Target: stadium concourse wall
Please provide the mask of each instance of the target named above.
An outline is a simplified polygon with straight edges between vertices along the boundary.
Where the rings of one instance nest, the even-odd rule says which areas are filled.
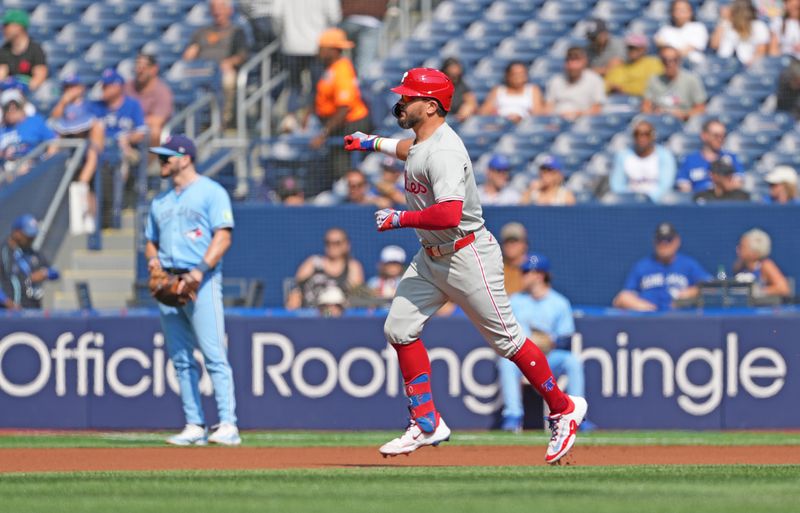
[[[800,215],[800,206],[774,206],[745,203],[701,206],[617,206],[583,205],[572,207],[484,207],[486,226],[497,236],[505,222],[520,221],[528,228],[531,249],[551,257],[553,273],[553,285],[577,305],[609,305],[635,261],[651,252],[654,228],[661,221],[673,221],[682,237],[684,252],[698,259],[708,272],[715,274],[721,263],[729,270],[736,257],[735,248],[741,234],[754,226],[766,230],[772,237],[772,257],[789,277],[800,278],[800,231],[796,228]],[[309,255],[323,253],[323,232],[334,225],[344,228],[352,240],[352,255],[361,261],[368,277],[375,274],[380,251],[386,244],[400,244],[411,256],[420,248],[412,229],[376,233],[372,208],[355,206],[289,208],[277,206],[243,204],[234,208],[236,224],[232,247],[224,261],[226,277],[259,278],[265,283],[264,307],[277,307],[283,304],[283,280],[293,276],[300,263]],[[146,277],[146,263],[142,255],[143,242],[140,235],[139,245],[138,272],[140,278]]]
[[[584,360],[590,418],[601,427],[611,429],[755,429],[800,427],[800,354],[799,349],[800,309],[782,309],[712,314],[686,313],[635,315],[587,312],[577,317],[577,330],[571,349]],[[4,316],[0,325],[0,428],[172,429],[183,425],[176,380],[169,364],[157,314],[151,311],[137,311],[124,315]],[[282,315],[262,310],[229,312],[226,329],[230,357],[234,372],[239,423],[242,428],[367,430],[402,428],[405,424],[406,404],[394,350],[387,346],[382,334],[383,315],[379,313],[334,319]],[[452,427],[459,429],[485,429],[495,426],[501,406],[496,381],[495,357],[465,317],[434,318],[423,335],[431,353],[437,406]],[[217,421],[208,377],[203,375],[201,385],[209,424]]]

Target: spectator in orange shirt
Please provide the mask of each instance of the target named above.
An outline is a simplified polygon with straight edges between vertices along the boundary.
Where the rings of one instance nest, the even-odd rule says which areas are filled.
[[[319,40],[319,57],[326,69],[316,85],[315,112],[322,124],[321,132],[311,141],[311,147],[317,149],[323,146],[329,136],[342,136],[358,131],[367,133],[371,131],[368,108],[362,99],[354,67],[350,59],[343,55],[344,50],[354,48],[354,43],[348,40],[346,34],[342,29],[332,28],[323,32]],[[334,181],[342,176],[351,166],[351,156],[340,145],[330,148],[329,163],[328,170],[320,169],[321,175],[317,181],[318,191],[329,189]]]

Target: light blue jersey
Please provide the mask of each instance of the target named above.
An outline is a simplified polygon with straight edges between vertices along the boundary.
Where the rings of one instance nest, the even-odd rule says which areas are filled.
[[[197,347],[202,352],[205,366],[211,378],[220,421],[236,425],[234,388],[232,372],[227,356],[222,295],[221,263],[205,275],[197,294],[197,299],[181,307],[172,307],[160,304],[161,322],[169,354],[177,374],[186,422],[190,424],[207,425],[202,407],[199,389],[200,367],[193,354]],[[153,199],[145,230],[145,237],[158,247],[158,258],[163,268],[174,270],[191,270],[201,262],[211,242],[214,232],[220,229],[233,228],[234,224],[230,199],[226,191],[217,183],[201,175],[178,194],[173,187]]]
[[[530,337],[532,331],[536,330],[546,333],[554,342],[558,339],[573,334],[575,329],[570,303],[565,296],[552,289],[543,297],[539,300],[527,293],[519,293],[512,295],[510,299],[512,310],[520,325],[526,337]]]
[[[524,335],[529,338],[534,330],[544,332],[555,342],[563,340],[572,335],[575,330],[573,315],[570,302],[566,297],[551,288],[544,297],[537,299],[527,292],[516,293],[510,297],[511,307]],[[547,354],[547,360],[554,376],[566,375],[568,380],[566,392],[570,395],[585,397],[584,375],[582,363],[570,350],[556,347]],[[524,413],[520,384],[522,374],[518,367],[510,360],[501,357],[498,361],[498,370],[504,404],[502,415],[506,417],[522,417]]]
[[[158,258],[164,268],[191,269],[197,266],[203,258],[215,231],[222,228],[233,228],[234,224],[230,199],[227,193],[221,185],[209,178],[201,176],[177,195],[173,186],[154,198],[147,221],[145,235],[148,240],[156,244],[159,249]],[[222,270],[219,264],[216,270]]]

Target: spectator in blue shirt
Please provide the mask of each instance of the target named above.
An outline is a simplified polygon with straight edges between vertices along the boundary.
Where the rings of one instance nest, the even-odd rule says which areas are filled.
[[[27,155],[41,143],[55,139],[56,135],[46,124],[44,118],[38,114],[28,116],[25,112],[25,99],[19,89],[6,89],[0,96],[0,105],[3,109],[2,122],[0,126],[0,162],[6,164],[11,163]],[[15,173],[23,173],[28,169],[15,169]],[[55,147],[48,148],[48,154],[55,152]]]
[[[566,375],[568,380],[567,393],[584,396],[584,375],[582,361],[569,350],[572,335],[575,329],[570,300],[551,288],[550,263],[546,256],[539,254],[530,254],[523,262],[519,269],[523,272],[523,290],[510,297],[511,308],[525,336],[529,338],[547,354],[547,360],[555,376]],[[521,431],[524,411],[522,402],[521,385],[522,374],[513,362],[501,358],[498,362],[499,377],[504,402],[502,430],[517,432]],[[591,425],[584,421],[582,430]]]
[[[701,150],[687,155],[679,168],[676,180],[676,187],[682,192],[691,192],[696,193],[705,191],[714,188],[710,175],[711,164],[721,157],[726,156],[731,159],[735,173],[735,177],[738,182],[742,181],[743,169],[735,154],[722,149],[726,135],[726,126],[718,120],[713,119],[705,122],[700,135],[703,144]]]
[[[636,263],[626,279],[623,289],[613,300],[613,307],[638,311],[664,311],[672,308],[674,300],[695,298],[698,293],[697,284],[712,278],[696,260],[678,252],[681,244],[681,240],[674,226],[666,221],[657,226],[654,244],[655,250],[653,255],[644,258]]]
[[[104,227],[119,227],[124,191],[132,192],[133,186],[131,168],[139,164],[143,154],[137,147],[145,138],[147,132],[143,110],[138,100],[124,94],[123,89],[125,79],[111,67],[103,71],[101,79],[102,87],[102,100],[90,103],[90,112],[105,124],[105,148],[101,158],[103,179],[102,210],[103,216],[102,223]]]

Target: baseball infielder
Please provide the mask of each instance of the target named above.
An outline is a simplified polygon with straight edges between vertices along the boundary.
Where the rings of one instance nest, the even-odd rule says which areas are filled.
[[[495,238],[485,229],[471,162],[462,141],[446,122],[445,117],[450,108],[454,87],[446,75],[435,69],[415,68],[405,72],[401,84],[391,90],[401,96],[393,111],[401,128],[414,130],[415,140],[388,139],[357,133],[345,137],[345,149],[352,151],[379,151],[405,160],[405,186],[408,211],[382,209],[375,213],[378,231],[414,227],[422,245],[401,280],[384,326],[385,335],[396,350],[409,402],[411,420],[404,434],[379,448],[384,457],[410,453],[423,446],[435,446],[449,439],[451,431],[435,407],[431,389],[431,370],[429,358],[420,336],[426,322],[449,298],[462,308],[483,336],[499,354],[514,362],[550,407],[549,425],[552,433],[545,460],[554,464],[567,453],[574,443],[578,427],[588,410],[585,398],[567,396],[559,388],[543,353],[522,335],[505,293],[501,252]]]
[[[145,230],[146,244],[145,252],[150,272],[162,267],[166,272],[180,276],[179,288],[189,281],[199,283],[196,299],[183,306],[176,307],[159,304],[161,322],[169,354],[177,375],[186,423],[182,432],[167,439],[168,443],[176,445],[204,445],[208,442],[237,446],[241,441],[236,423],[233,375],[228,361],[224,338],[225,331],[223,310],[221,260],[231,243],[231,233],[234,223],[229,195],[218,183],[197,173],[194,166],[196,151],[194,143],[186,136],[176,135],[169,138],[162,147],[150,148],[160,159],[160,177],[172,179],[172,186],[153,199]],[[193,355],[194,348],[199,348],[212,381],[220,420],[220,427],[208,437],[199,389],[199,366]]]

